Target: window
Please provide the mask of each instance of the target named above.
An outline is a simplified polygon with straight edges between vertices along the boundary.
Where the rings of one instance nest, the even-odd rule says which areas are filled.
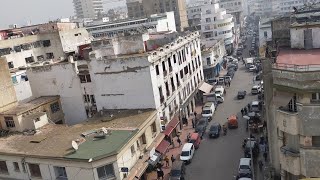
[[[89,95],[83,95],[84,97],[84,102],[87,102],[85,103],[90,102],[90,98]]]
[[[14,170],[14,171],[19,172],[20,172],[20,170],[18,162],[13,162]]]
[[[188,66],[185,66],[184,69],[185,74],[188,74]]]
[[[54,169],[56,180],[67,180],[67,178],[68,180],[66,171],[65,167],[60,167],[54,166]]]
[[[31,175],[31,177],[37,177],[42,178],[40,168],[38,164],[28,164],[30,173]]]
[[[26,63],[30,63],[34,62],[34,57],[33,56],[25,58]]]
[[[180,78],[183,79],[183,70],[180,70]]]
[[[209,56],[207,59],[206,57],[207,63],[207,65],[211,65],[211,60]]]
[[[76,33],[78,34],[74,34],[74,36],[81,36],[81,33]]]
[[[95,96],[94,95],[90,95],[90,98],[92,103],[96,103],[95,98]]]
[[[159,75],[159,65],[156,65],[155,67],[156,71],[156,75]]]
[[[44,40],[43,42],[43,46],[46,47],[50,47],[51,45],[51,44],[50,40]]]
[[[98,178],[101,180],[110,179],[108,178],[113,178],[115,177],[114,168],[112,164],[108,164],[110,165],[107,165],[97,168]]]
[[[172,90],[174,93],[175,89],[174,80],[172,76],[170,79],[171,79],[171,84]]]
[[[134,143],[131,147],[131,156],[134,156],[136,151],[135,148]]]
[[[181,86],[180,85],[179,77],[177,73],[176,75],[177,87]]]
[[[18,83],[17,78],[16,76],[13,76],[11,77],[13,84],[17,84]]]
[[[211,22],[211,18],[207,18],[205,19],[207,23]]]
[[[165,82],[166,91],[166,95],[169,96],[170,96],[170,92],[168,82]]]
[[[152,132],[155,133],[157,132],[156,122],[153,122],[151,126]]]
[[[14,65],[12,61],[10,62],[8,62],[8,66],[10,69],[15,67],[14,66]]]
[[[311,101],[320,101],[320,93],[312,93]]]
[[[4,118],[7,128],[14,128],[15,127],[15,123],[13,119],[13,117],[9,116],[5,116]]]
[[[290,101],[288,105],[288,111],[291,112],[297,112],[297,105],[296,101],[297,99],[295,94],[292,99]]]
[[[164,73],[166,70],[165,61],[162,62],[162,68]]]
[[[6,161],[0,161],[0,173],[3,174],[8,174],[8,170],[7,166]]]
[[[91,82],[91,78],[90,74],[85,74],[87,75],[79,75],[80,81],[82,83],[87,83]]]
[[[52,113],[56,113],[56,112],[60,111],[60,107],[58,102],[56,102],[50,105],[51,111]]]
[[[44,56],[42,55],[38,56],[37,57],[38,62],[39,61],[43,61],[44,60]]]
[[[54,54],[52,53],[46,53],[46,59],[53,59],[54,58]]]
[[[176,63],[176,55],[174,53],[173,58],[174,63]]]
[[[267,31],[264,31],[264,36],[265,38],[268,37]]]

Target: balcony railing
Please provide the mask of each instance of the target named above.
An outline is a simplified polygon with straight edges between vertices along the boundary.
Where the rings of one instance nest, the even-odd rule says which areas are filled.
[[[284,70],[300,72],[315,71],[320,71],[320,64],[316,64],[302,65],[290,64],[278,63],[274,63],[273,65],[273,69],[277,69]]]

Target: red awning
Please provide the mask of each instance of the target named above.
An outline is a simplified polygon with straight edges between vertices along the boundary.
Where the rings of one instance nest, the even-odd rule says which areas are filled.
[[[162,154],[164,154],[167,150],[170,145],[170,143],[168,141],[164,140],[162,140],[160,144],[157,146],[156,151]]]
[[[173,118],[168,124],[163,132],[165,135],[169,136],[172,132],[177,126],[179,123],[179,121],[178,116],[177,118]]]

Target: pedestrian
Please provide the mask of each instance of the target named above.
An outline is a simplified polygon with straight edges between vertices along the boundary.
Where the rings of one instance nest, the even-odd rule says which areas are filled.
[[[250,109],[251,107],[249,102],[247,106],[248,108],[249,113],[250,111]]]
[[[177,141],[179,145],[180,148],[181,145],[181,141],[179,137],[178,136]]]
[[[191,138],[191,134],[189,133],[188,132],[187,138],[187,142],[189,142]]]
[[[267,162],[267,152],[264,152],[263,155],[265,162]]]
[[[197,117],[197,112],[195,110],[194,115],[195,120]]]
[[[231,83],[232,82],[228,81],[228,87],[230,87]]]
[[[254,81],[252,81],[254,85],[255,83],[255,78],[254,75],[252,80]]]
[[[244,111],[242,107],[241,112],[242,116],[244,116]]]
[[[173,155],[172,154],[171,159],[172,165],[174,163],[175,159]]]
[[[224,86],[227,87],[227,83],[228,82],[224,81]]]
[[[164,159],[166,163],[166,167],[170,166],[169,163],[169,159],[167,155],[166,155]]]
[[[171,144],[174,149],[175,147],[174,142],[172,137],[171,139]]]
[[[164,178],[164,173],[162,169],[160,169],[160,173],[159,171],[161,179],[163,180]]]
[[[245,106],[244,110],[244,114],[247,115],[247,108]]]
[[[192,128],[195,128],[195,121],[193,117],[192,122]]]
[[[263,165],[263,163],[260,159],[259,162],[258,161],[260,171],[262,171]]]
[[[157,173],[157,180],[159,180],[161,176],[161,169],[159,168],[156,169]]]

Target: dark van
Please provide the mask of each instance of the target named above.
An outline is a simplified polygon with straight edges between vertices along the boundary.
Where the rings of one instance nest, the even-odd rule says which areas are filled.
[[[185,173],[185,163],[183,161],[177,160],[173,162],[171,172],[169,173],[170,177],[170,180],[184,180],[185,178],[184,179]]]

